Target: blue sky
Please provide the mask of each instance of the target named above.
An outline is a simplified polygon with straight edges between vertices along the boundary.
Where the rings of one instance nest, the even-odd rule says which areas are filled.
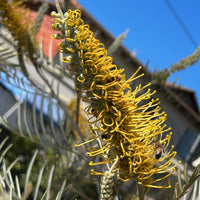
[[[124,1],[116,0],[78,0],[79,3],[102,25],[115,37],[126,30],[128,27],[129,31],[127,37],[122,44],[130,51],[136,51],[136,57],[145,65],[149,60],[149,69],[153,72],[155,68],[162,69],[167,67],[194,52],[196,48],[200,43],[200,0],[168,0],[173,7],[180,18],[189,31],[196,43],[196,46],[187,35],[170,10],[165,0],[156,0],[152,1],[144,0],[128,0]],[[177,84],[178,84],[195,91],[198,102],[200,107],[200,61],[183,71],[174,74],[168,81],[172,82],[179,78]]]

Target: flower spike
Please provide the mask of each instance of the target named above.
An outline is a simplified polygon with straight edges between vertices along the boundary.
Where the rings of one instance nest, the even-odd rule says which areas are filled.
[[[88,116],[88,120],[93,130],[98,132],[98,136],[94,137],[91,141],[98,139],[102,139],[104,145],[98,149],[90,149],[89,156],[101,156],[102,161],[98,163],[91,162],[90,165],[101,164],[110,164],[114,163],[115,167],[111,167],[112,173],[117,175],[121,180],[126,181],[135,178],[146,187],[170,187],[168,186],[155,186],[154,183],[168,177],[174,171],[175,166],[170,167],[172,164],[172,160],[176,154],[172,147],[169,152],[164,154],[168,147],[171,135],[166,133],[171,129],[166,127],[165,122],[167,117],[165,112],[161,112],[158,99],[152,99],[152,95],[156,92],[149,89],[150,84],[143,86],[139,85],[133,90],[129,84],[143,75],[139,74],[140,68],[127,81],[122,70],[117,68],[113,61],[112,57],[107,55],[107,51],[102,43],[94,37],[94,33],[89,29],[89,25],[86,25],[81,18],[81,10],[68,10],[62,17],[54,12],[51,16],[55,17],[55,22],[51,27],[61,33],[50,36],[54,39],[64,38],[58,47],[60,52],[66,54],[62,61],[68,65],[66,67],[70,74],[76,77],[76,87],[78,94],[87,105],[85,111]],[[162,178],[155,180],[152,179],[153,175],[164,173]],[[104,172],[96,172],[92,170],[92,174],[104,174]],[[154,148],[157,141],[159,149]]]

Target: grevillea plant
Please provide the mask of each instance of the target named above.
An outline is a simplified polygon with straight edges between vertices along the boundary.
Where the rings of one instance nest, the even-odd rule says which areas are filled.
[[[67,64],[66,69],[70,74],[76,77],[76,89],[79,96],[86,104],[85,111],[88,117],[88,121],[96,135],[91,137],[91,140],[85,142],[90,142],[95,140],[102,141],[100,147],[96,149],[88,149],[88,156],[101,156],[101,162],[90,162],[90,166],[106,164],[108,168],[107,171],[96,171],[92,168],[92,174],[105,176],[116,175],[120,179],[124,181],[134,179],[145,187],[167,188],[171,186],[159,186],[154,184],[164,179],[171,175],[175,169],[175,165],[171,163],[176,154],[173,150],[173,146],[169,147],[171,136],[170,128],[166,127],[165,123],[167,116],[165,112],[161,111],[159,104],[159,99],[152,99],[152,95],[156,92],[149,89],[150,84],[143,86],[139,85],[133,90],[129,84],[143,75],[139,73],[140,68],[128,79],[125,78],[124,69],[118,69],[111,57],[107,55],[107,51],[102,43],[94,37],[94,33],[89,29],[89,25],[85,24],[81,17],[81,10],[69,10],[65,13],[59,12],[52,12],[52,16],[55,17],[55,23],[52,24],[52,28],[59,32],[50,36],[54,39],[63,39],[59,46],[59,51],[65,55],[62,59]],[[157,179],[152,177],[156,174],[164,174]]]
[[[5,138],[0,141],[1,154],[0,159],[1,166],[0,171],[0,199],[6,199],[2,195],[6,194],[11,199],[25,199],[29,198],[38,199],[99,199],[137,199],[144,200],[144,192],[149,188],[169,188],[170,184],[166,184],[167,177],[171,175],[176,168],[175,159],[176,153],[170,145],[172,131],[165,124],[166,116],[159,105],[159,99],[153,99],[154,92],[150,84],[138,85],[134,88],[130,85],[136,85],[140,76],[141,67],[127,80],[122,69],[117,68],[112,59],[108,54],[113,53],[112,44],[108,53],[103,44],[96,39],[93,33],[83,21],[79,10],[69,10],[63,14],[56,0],[57,12],[51,13],[55,18],[55,23],[51,26],[58,32],[51,37],[55,39],[60,39],[59,49],[63,56],[63,62],[56,63],[56,59],[51,59],[52,45],[50,45],[49,58],[43,56],[42,44],[37,44],[35,37],[39,30],[47,5],[46,3],[41,5],[33,24],[30,11],[26,9],[23,0],[1,0],[0,5],[0,65],[1,84],[5,82],[26,93],[25,98],[16,99],[16,104],[0,116],[1,125]],[[177,200],[181,198],[188,199],[197,199],[200,195],[198,188],[200,172],[200,164],[195,169],[189,178],[190,170],[185,164],[184,171],[178,169],[176,175],[178,182],[167,195],[168,189],[161,193],[164,199]],[[199,48],[193,54],[162,73],[155,74],[162,81],[172,73],[184,68],[199,59]],[[75,88],[68,84],[69,75],[64,70],[70,73],[73,81],[75,79],[78,101],[72,101],[70,105],[66,106],[65,99],[59,91],[59,85],[63,84],[64,88],[74,92]],[[7,145],[8,136],[11,132],[20,136],[22,140],[11,139],[15,150],[11,149],[11,160],[8,154],[11,145]],[[17,105],[17,121],[16,128],[8,118]],[[79,108],[75,108],[79,103],[80,97],[84,103],[84,110],[90,123],[85,123],[86,119]],[[139,198],[132,195],[133,186],[137,186],[134,182],[138,183]],[[97,175],[102,176],[100,186],[100,195],[96,189],[96,184],[99,179]],[[89,156],[84,156],[85,148],[74,147],[75,139],[78,146],[91,147],[86,150]],[[23,139],[29,150],[25,154],[21,144]],[[27,154],[31,158],[30,162],[22,162],[21,157],[26,158]],[[35,149],[39,145],[39,149],[31,156],[33,140]],[[45,162],[37,162],[36,155],[45,158]],[[18,148],[20,152],[20,163],[17,158],[13,163],[13,158],[18,156]],[[158,189],[149,195],[158,197]],[[118,179],[124,181],[135,180],[123,185]],[[88,162],[92,171],[93,177],[88,172]],[[31,96],[32,109],[27,105]],[[26,170],[22,176],[26,179],[21,178],[22,168]],[[32,72],[33,66],[36,70],[36,75]],[[46,102],[50,102],[46,112]],[[37,81],[39,76],[42,81]],[[37,97],[42,100],[39,103]],[[53,122],[56,115],[56,123]],[[45,117],[48,112],[48,119]],[[55,191],[60,187],[59,192]],[[36,100],[38,108],[36,110]],[[153,81],[157,80],[152,77]],[[52,76],[48,76],[49,72]]]

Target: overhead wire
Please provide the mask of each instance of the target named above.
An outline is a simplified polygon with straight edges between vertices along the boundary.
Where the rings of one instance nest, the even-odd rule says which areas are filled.
[[[197,48],[198,44],[195,40],[193,36],[192,35],[189,30],[181,19],[176,11],[172,5],[169,0],[164,0],[170,10],[178,22],[182,28],[183,30],[186,34],[196,49]]]

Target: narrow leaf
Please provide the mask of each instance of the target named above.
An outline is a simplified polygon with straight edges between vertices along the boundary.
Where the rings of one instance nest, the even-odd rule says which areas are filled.
[[[21,124],[22,126],[21,118],[22,120],[21,113],[21,103],[19,100],[18,105],[17,114],[17,118],[18,130],[21,136],[24,136],[22,128]]]
[[[41,6],[40,6],[38,11],[37,14],[37,15],[33,24],[31,28],[31,30],[34,30],[34,35],[36,35],[40,29],[44,16],[49,7],[47,2],[43,2]]]
[[[4,159],[2,162],[3,176],[4,179],[7,186],[10,186],[10,181],[9,181],[7,172],[6,167]]]
[[[41,141],[41,137],[40,134],[38,130],[37,124],[37,120],[35,119],[37,119],[36,114],[36,100],[37,96],[35,93],[33,101],[32,115],[33,117],[33,124],[34,130],[36,133],[36,134]]]
[[[10,172],[10,171],[7,170],[8,175],[10,182],[10,190],[11,188],[13,192],[14,186],[13,182],[14,183],[11,173]]]
[[[196,200],[197,196],[197,188],[198,180],[196,180],[194,184],[194,186],[192,194],[192,200]]]
[[[32,167],[33,165],[38,152],[38,151],[37,149],[33,156],[30,162],[26,173],[26,177],[24,189],[24,196],[23,194],[24,198],[26,198],[26,195],[28,186],[29,180],[31,173]]]
[[[17,192],[18,197],[21,199],[21,193],[20,189],[19,180],[17,176],[15,176],[15,181]]]
[[[10,165],[7,170],[7,171],[11,171],[12,167],[19,161],[19,158],[16,158]]]
[[[188,179],[187,168],[187,162],[185,162],[184,167],[184,176],[186,183],[188,183]]]
[[[43,94],[41,98],[40,111],[40,123],[43,135],[44,135],[46,140],[49,140],[49,138],[47,134],[46,128],[45,127],[43,114],[45,113],[43,113],[44,107],[44,98],[45,98]]]
[[[8,135],[7,138],[6,136],[2,142],[1,140],[0,149],[1,151],[1,149],[6,142],[9,138]],[[1,163],[1,159],[0,161]]]
[[[52,50],[53,43],[53,39],[51,39],[49,43],[49,62],[51,65],[52,66],[53,65],[54,67],[53,63]]]
[[[24,119],[25,129],[28,134],[28,135],[33,142],[33,138],[30,130],[29,127],[27,119],[27,115],[28,111],[27,113],[27,107],[28,93],[27,93],[24,101],[23,108],[24,108],[23,111],[23,115]]]
[[[180,192],[182,192],[183,191],[181,179],[181,171],[179,167],[177,170],[177,174],[178,184]]]
[[[40,170],[38,177],[38,178],[35,190],[34,195],[34,200],[37,200],[38,198],[38,194],[39,188],[42,178],[44,169],[46,164],[44,164]]]
[[[66,180],[65,180],[62,185],[61,189],[58,193],[56,199],[57,200],[61,200],[62,194],[64,190],[66,182]]]
[[[177,200],[184,196],[188,191],[188,190],[198,178],[200,175],[200,163],[194,170],[192,175],[189,180],[188,183],[186,183],[184,187],[182,192],[177,195],[174,199],[175,200]]]
[[[46,200],[49,200],[50,192],[51,185],[52,181],[53,174],[55,166],[52,166],[49,176],[48,181],[47,191],[46,196]]]
[[[1,175],[0,176],[0,184],[2,187],[0,188],[5,188],[6,186],[4,181]]]
[[[3,159],[5,155],[12,146],[12,144],[9,144],[3,151],[1,154],[0,159],[1,162],[2,160]]]
[[[48,111],[50,122],[50,126],[51,132],[53,136],[53,137],[58,143],[59,144],[58,136],[57,135],[54,128],[53,111],[52,113],[53,107],[53,103],[52,99],[49,98],[49,104]],[[53,83],[52,81],[52,85],[53,87]]]

